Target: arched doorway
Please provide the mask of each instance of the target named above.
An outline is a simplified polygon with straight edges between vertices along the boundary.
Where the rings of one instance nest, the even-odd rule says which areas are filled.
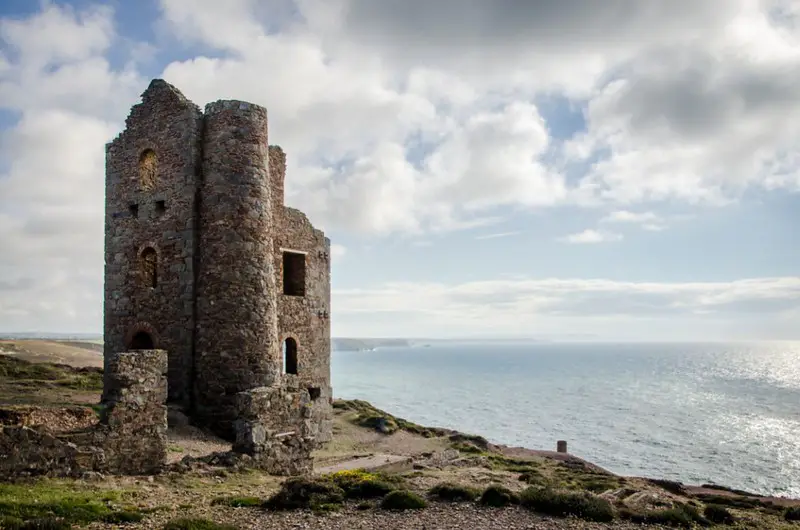
[[[139,331],[134,334],[130,342],[128,349],[131,350],[149,350],[154,349],[154,343],[151,335],[144,331]]]
[[[294,338],[289,337],[285,339],[283,344],[284,368],[284,373],[289,374],[297,374],[298,368],[297,343]]]

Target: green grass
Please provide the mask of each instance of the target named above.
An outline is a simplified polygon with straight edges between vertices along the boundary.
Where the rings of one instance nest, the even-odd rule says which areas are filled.
[[[797,506],[786,509],[784,513],[784,519],[787,521],[800,521],[800,507]]]
[[[668,480],[662,479],[648,479],[648,482],[665,490],[676,495],[686,496],[686,491],[682,483],[675,481]]]
[[[713,504],[747,510],[763,509],[769,513],[778,514],[782,512],[782,508],[770,501],[763,501],[760,499],[752,497],[748,497],[706,494],[695,494],[694,497],[707,504]]]
[[[0,518],[8,523],[15,521],[17,525],[29,525],[25,528],[34,528],[33,523],[41,525],[76,524],[82,525],[94,522],[124,523],[140,521],[142,517],[138,512],[115,509],[111,504],[120,500],[120,493],[112,491],[83,490],[74,488],[63,482],[42,480],[36,482],[21,484],[0,484]]]
[[[257,497],[241,497],[235,496],[233,497],[218,497],[212,500],[211,505],[221,505],[231,507],[260,507],[264,504],[263,500]]]
[[[486,488],[479,499],[480,503],[486,506],[497,507],[503,507],[513,504],[517,504],[519,500],[517,495],[506,487],[499,485],[491,485]]]
[[[234,526],[225,524],[220,524],[207,519],[195,518],[181,518],[179,519],[175,519],[164,525],[163,530],[238,530],[238,528]]]
[[[709,504],[704,509],[703,513],[706,518],[713,523],[722,524],[731,524],[735,522],[735,519],[728,509],[723,506],[713,504]]]
[[[332,505],[341,506],[345,498],[345,491],[330,480],[295,477],[285,481],[277,493],[265,501],[264,507],[275,511],[288,510],[309,509],[317,511],[328,511]]]
[[[710,526],[712,523],[709,519],[701,515],[694,506],[686,504],[679,504],[672,508],[660,510],[654,510],[641,513],[627,510],[622,510],[619,514],[621,518],[638,524],[655,525],[660,525],[678,528],[693,528],[696,524],[705,527]]]
[[[38,382],[43,382],[48,385],[85,391],[102,391],[102,370],[98,368],[76,368],[65,365],[60,365],[49,363],[33,363],[9,356],[1,355],[0,360],[0,379],[10,380],[18,384],[34,384]]]
[[[398,510],[421,509],[425,508],[427,505],[427,501],[415,493],[405,490],[395,490],[386,495],[380,505],[383,510]]]
[[[539,488],[529,487],[520,494],[520,505],[538,513],[559,517],[574,516],[585,520],[599,522],[609,522],[614,520],[614,510],[611,504],[606,500],[589,493],[556,491],[548,488]]]
[[[405,482],[401,477],[387,474],[371,472],[367,472],[361,469],[347,470],[337,472],[319,477],[323,480],[328,480],[343,490],[346,499],[354,499],[365,500],[383,497],[390,492],[396,489],[401,489],[405,486]]]
[[[480,491],[474,488],[448,482],[444,482],[436,485],[429,490],[428,494],[433,498],[444,501],[451,502],[464,502],[473,501],[479,497]]]
[[[402,430],[428,438],[443,436],[453,432],[449,430],[422,426],[401,418],[397,417],[377,408],[364,400],[336,400],[332,403],[334,409],[358,413],[350,421],[355,424],[367,428],[377,430],[385,434],[390,434],[398,430]]]

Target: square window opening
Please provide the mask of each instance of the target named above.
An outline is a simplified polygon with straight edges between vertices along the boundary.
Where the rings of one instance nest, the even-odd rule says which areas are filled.
[[[159,200],[155,202],[155,210],[158,214],[162,214],[164,213],[166,209],[166,205],[164,200]]]
[[[129,210],[130,215],[135,218],[138,218],[139,211],[139,207],[138,204],[130,204],[128,208]]]

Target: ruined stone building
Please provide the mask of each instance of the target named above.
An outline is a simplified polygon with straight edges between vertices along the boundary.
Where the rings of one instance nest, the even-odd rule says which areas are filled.
[[[242,101],[215,101],[201,110],[174,87],[159,79],[153,80],[127,118],[125,130],[106,147],[105,287],[104,328],[106,368],[121,351],[167,350],[168,402],[184,411],[194,423],[240,443],[260,443],[269,433],[304,423],[318,441],[331,437],[330,337],[330,240],[312,226],[303,212],[284,206],[285,155],[279,146],[268,145],[267,110]],[[119,390],[113,379],[106,378],[103,401],[113,401]],[[253,420],[242,431],[242,418]]]

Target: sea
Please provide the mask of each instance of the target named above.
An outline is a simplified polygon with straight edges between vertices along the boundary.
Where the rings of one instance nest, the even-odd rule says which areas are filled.
[[[335,351],[330,362],[334,397],[365,400],[394,415],[427,426],[437,426],[485,436],[490,442],[529,448],[555,450],[557,440],[567,440],[569,452],[617,474],[676,480],[691,484],[713,483],[769,495],[800,498],[800,343],[780,342],[723,344],[638,344],[473,341],[435,343],[428,346],[378,348],[373,351]]]

